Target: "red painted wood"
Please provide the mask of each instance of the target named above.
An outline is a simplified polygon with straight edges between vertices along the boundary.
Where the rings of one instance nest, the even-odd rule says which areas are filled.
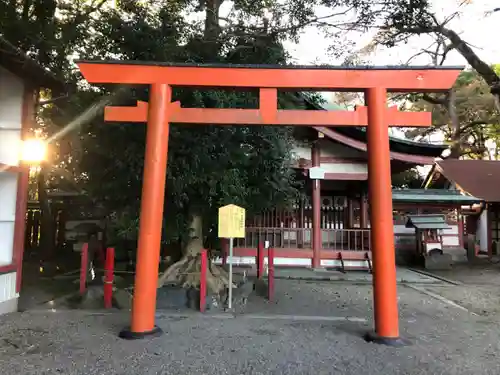
[[[257,278],[262,278],[264,273],[264,258],[265,260],[264,253],[264,247],[262,243],[263,242],[259,242],[257,250],[257,263],[256,261],[257,269]]]
[[[88,263],[88,243],[84,243],[82,247],[81,254],[81,259],[80,280],[80,294],[82,295],[86,292],[86,288],[88,269],[87,267]]]
[[[199,305],[200,312],[205,312],[206,307],[207,285],[208,258],[207,251],[206,249],[203,249],[201,253],[200,284],[200,307]]]
[[[227,257],[229,253],[229,240],[224,238],[222,239],[221,240],[221,249],[222,253],[223,265],[226,265],[227,263]]]
[[[8,165],[4,163],[0,163],[0,171],[5,172],[18,173],[22,171],[22,168],[19,166]]]
[[[274,285],[275,281],[274,260],[274,250],[275,249],[271,248],[268,251],[268,299],[269,301],[273,301],[274,297]]]
[[[18,182],[16,198],[15,229],[13,243],[13,263],[17,265],[16,274],[16,291],[18,294],[21,290],[22,280],[23,261],[25,243],[26,217],[28,198],[29,178],[29,166],[21,164],[18,178]],[[26,86],[23,93],[22,120],[21,139],[25,139],[29,130],[33,125],[35,119],[34,115],[35,107],[35,92],[34,87]]]
[[[278,248],[274,248],[274,258],[297,258],[312,259],[313,255],[312,249],[288,248],[289,249]],[[365,259],[364,255],[367,251],[353,251],[323,250],[320,254],[321,259],[330,260],[338,259],[339,253],[342,253],[343,258],[347,260],[361,260]],[[234,256],[239,257],[257,257],[257,248],[234,248]],[[268,251],[264,248],[263,253],[264,257],[268,257]]]
[[[142,190],[135,282],[132,310],[131,332],[149,332],[155,330],[155,319],[158,271],[160,255],[164,202],[168,157],[168,142],[169,136],[168,111],[172,93],[171,86],[163,84],[154,84],[149,91],[151,105],[149,106]]]
[[[368,89],[365,94],[367,99],[369,125],[367,129],[368,161],[368,168],[370,176],[375,176],[369,180],[371,243],[371,248],[373,252],[373,276],[375,331],[380,337],[399,338],[398,307],[396,272],[391,179],[390,160],[389,130],[385,109],[387,105],[387,91],[382,87]]]
[[[171,66],[151,65],[147,63],[141,64],[86,62],[78,62],[77,64],[84,78],[91,83],[150,84],[163,83],[175,86],[215,87],[235,87],[291,89],[295,91],[309,90],[318,91],[361,91],[369,87],[384,87],[390,91],[401,92],[408,91],[412,92],[419,91],[449,89],[453,84],[462,69],[427,69],[423,68],[413,69],[348,69],[328,68],[320,69],[316,67],[308,69],[298,69],[283,67],[279,69],[258,67],[254,68],[247,67]]]
[[[17,270],[17,264],[15,263],[13,263],[9,265],[0,266],[0,273],[7,273],[12,272]]]
[[[312,180],[312,246],[313,250],[312,267],[315,268],[320,268],[320,254],[322,246],[321,221],[321,180]],[[311,150],[311,156],[313,167],[320,167],[320,157],[321,151],[319,142],[315,141]]]
[[[246,125],[267,125],[328,127],[333,126],[367,126],[366,108],[358,108],[354,111],[286,110],[278,110],[267,104],[260,109],[241,109],[181,108],[179,102],[170,103],[168,121],[173,123],[188,124],[204,124],[233,125],[237,124]],[[139,101],[137,107],[106,107],[105,112],[105,120],[113,122],[146,122],[147,118],[148,103]],[[387,111],[392,120],[391,124],[395,126],[428,127],[431,123],[431,114],[426,112],[398,112],[389,107]],[[265,95],[265,99],[272,98],[272,95]]]
[[[112,307],[112,300],[113,286],[114,272],[115,248],[107,248],[106,251],[105,269],[104,292],[104,306],[107,310]]]

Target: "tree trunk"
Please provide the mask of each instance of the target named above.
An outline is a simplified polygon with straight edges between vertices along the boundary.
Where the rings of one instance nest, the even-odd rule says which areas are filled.
[[[490,90],[494,97],[496,109],[500,112],[500,77],[495,72],[493,68],[482,60],[479,57],[469,45],[453,30],[441,26],[435,28],[434,31],[448,38],[456,50],[465,58],[472,68],[478,72],[488,84],[490,86]]]
[[[49,200],[46,189],[46,181],[47,167],[43,162],[37,177],[38,199],[40,205],[41,215],[40,222],[41,220],[40,241],[40,252],[44,258],[49,258],[54,255],[55,237],[55,227]]]
[[[450,118],[451,123],[452,133],[451,141],[452,145],[450,150],[450,154],[449,158],[454,159],[460,158],[461,154],[461,140],[462,136],[461,131],[460,124],[456,109],[456,94],[454,89],[451,89],[449,93],[448,100],[448,110]]]
[[[181,260],[169,266],[159,277],[158,284],[159,288],[166,284],[174,284],[179,285],[186,289],[193,288],[199,289],[200,285],[201,263],[201,252],[203,248],[203,223],[201,214],[193,215],[190,227],[190,238],[185,246]],[[207,272],[207,292],[214,294],[219,294],[229,286],[228,272],[210,262]]]

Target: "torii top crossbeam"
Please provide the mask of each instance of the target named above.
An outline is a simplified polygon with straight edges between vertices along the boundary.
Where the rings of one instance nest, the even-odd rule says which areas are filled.
[[[200,64],[189,64],[146,62],[96,61],[88,62],[82,61],[77,63],[83,76],[91,83],[147,84],[164,83],[174,86],[183,86],[245,88],[272,88],[302,91],[362,91],[371,87],[382,87],[391,92],[412,92],[439,91],[449,89],[456,80],[457,74],[464,67],[366,67],[310,66],[254,65]]]
[[[79,62],[79,67],[85,78],[92,83],[145,84],[166,84],[172,87],[185,87],[259,89],[259,110],[247,109],[182,108],[179,103],[170,103],[167,121],[175,123],[186,123],[232,125],[283,125],[306,126],[367,126],[367,114],[366,107],[357,107],[355,111],[341,111],[277,110],[277,90],[314,91],[364,91],[370,88],[377,87],[396,92],[427,91],[437,91],[449,88],[453,84],[460,69],[455,67],[447,68],[410,67],[396,68],[365,67],[347,68],[322,66],[318,67],[296,66],[205,65],[159,63]],[[396,107],[388,108],[387,119],[388,126],[397,126],[418,127],[431,125],[431,114],[426,112],[399,112]],[[148,109],[147,103],[139,102],[137,107],[107,107],[105,117],[107,121],[138,122],[146,122]]]
[[[387,107],[387,92],[415,92],[448,90],[453,84],[462,68],[394,67],[303,67],[281,66],[198,65],[134,62],[78,62],[82,75],[91,83],[150,84],[149,103],[140,102],[136,107],[109,107],[105,115],[108,120],[130,122],[147,122],[147,136],[136,272],[131,329],[123,332],[122,337],[135,338],[159,332],[155,324],[156,294],[164,202],[169,128],[169,122],[185,123],[235,125],[367,126],[371,245],[373,254],[375,335],[369,336],[375,341],[395,344],[400,342],[399,334],[394,243],[388,126],[431,126],[431,114],[415,112],[402,112]],[[259,109],[227,109],[181,108],[180,103],[172,103],[172,87],[222,88],[259,89]],[[303,111],[278,110],[278,90],[310,91],[363,91],[366,96],[366,106],[353,111]],[[319,230],[313,232],[313,267],[321,267],[321,234]],[[319,202],[320,186],[317,179],[313,186],[313,194]],[[314,214],[313,227],[319,228],[320,214]]]

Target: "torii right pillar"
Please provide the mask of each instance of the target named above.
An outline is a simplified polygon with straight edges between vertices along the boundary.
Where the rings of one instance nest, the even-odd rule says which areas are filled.
[[[373,279],[375,334],[367,334],[366,340],[396,346],[400,346],[405,344],[399,335],[397,285],[395,256],[392,196],[390,161],[389,127],[385,117],[387,110],[387,91],[383,88],[370,88],[365,91],[365,100],[368,107],[368,124],[367,131],[369,191],[372,260],[373,264]]]

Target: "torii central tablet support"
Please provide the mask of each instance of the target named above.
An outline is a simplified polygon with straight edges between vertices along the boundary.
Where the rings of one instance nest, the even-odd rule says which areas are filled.
[[[110,62],[78,62],[79,67],[84,77],[91,83],[146,84],[151,86],[149,103],[138,103],[137,107],[108,107],[105,116],[109,121],[147,122],[147,134],[135,286],[130,330],[120,333],[123,338],[138,338],[162,332],[155,324],[156,294],[168,146],[169,123],[240,125],[313,126],[368,126],[368,155],[369,189],[373,268],[375,334],[367,336],[368,340],[391,345],[402,345],[399,334],[390,167],[388,126],[430,126],[431,114],[420,112],[400,112],[393,108],[387,108],[387,92],[439,91],[450,89],[462,68],[363,68],[239,66],[177,65],[173,64]],[[219,109],[181,108],[180,103],[171,103],[171,87],[224,88],[259,89],[259,109]],[[367,108],[361,107],[353,111],[333,111],[277,110],[277,89],[299,91],[365,91]]]

